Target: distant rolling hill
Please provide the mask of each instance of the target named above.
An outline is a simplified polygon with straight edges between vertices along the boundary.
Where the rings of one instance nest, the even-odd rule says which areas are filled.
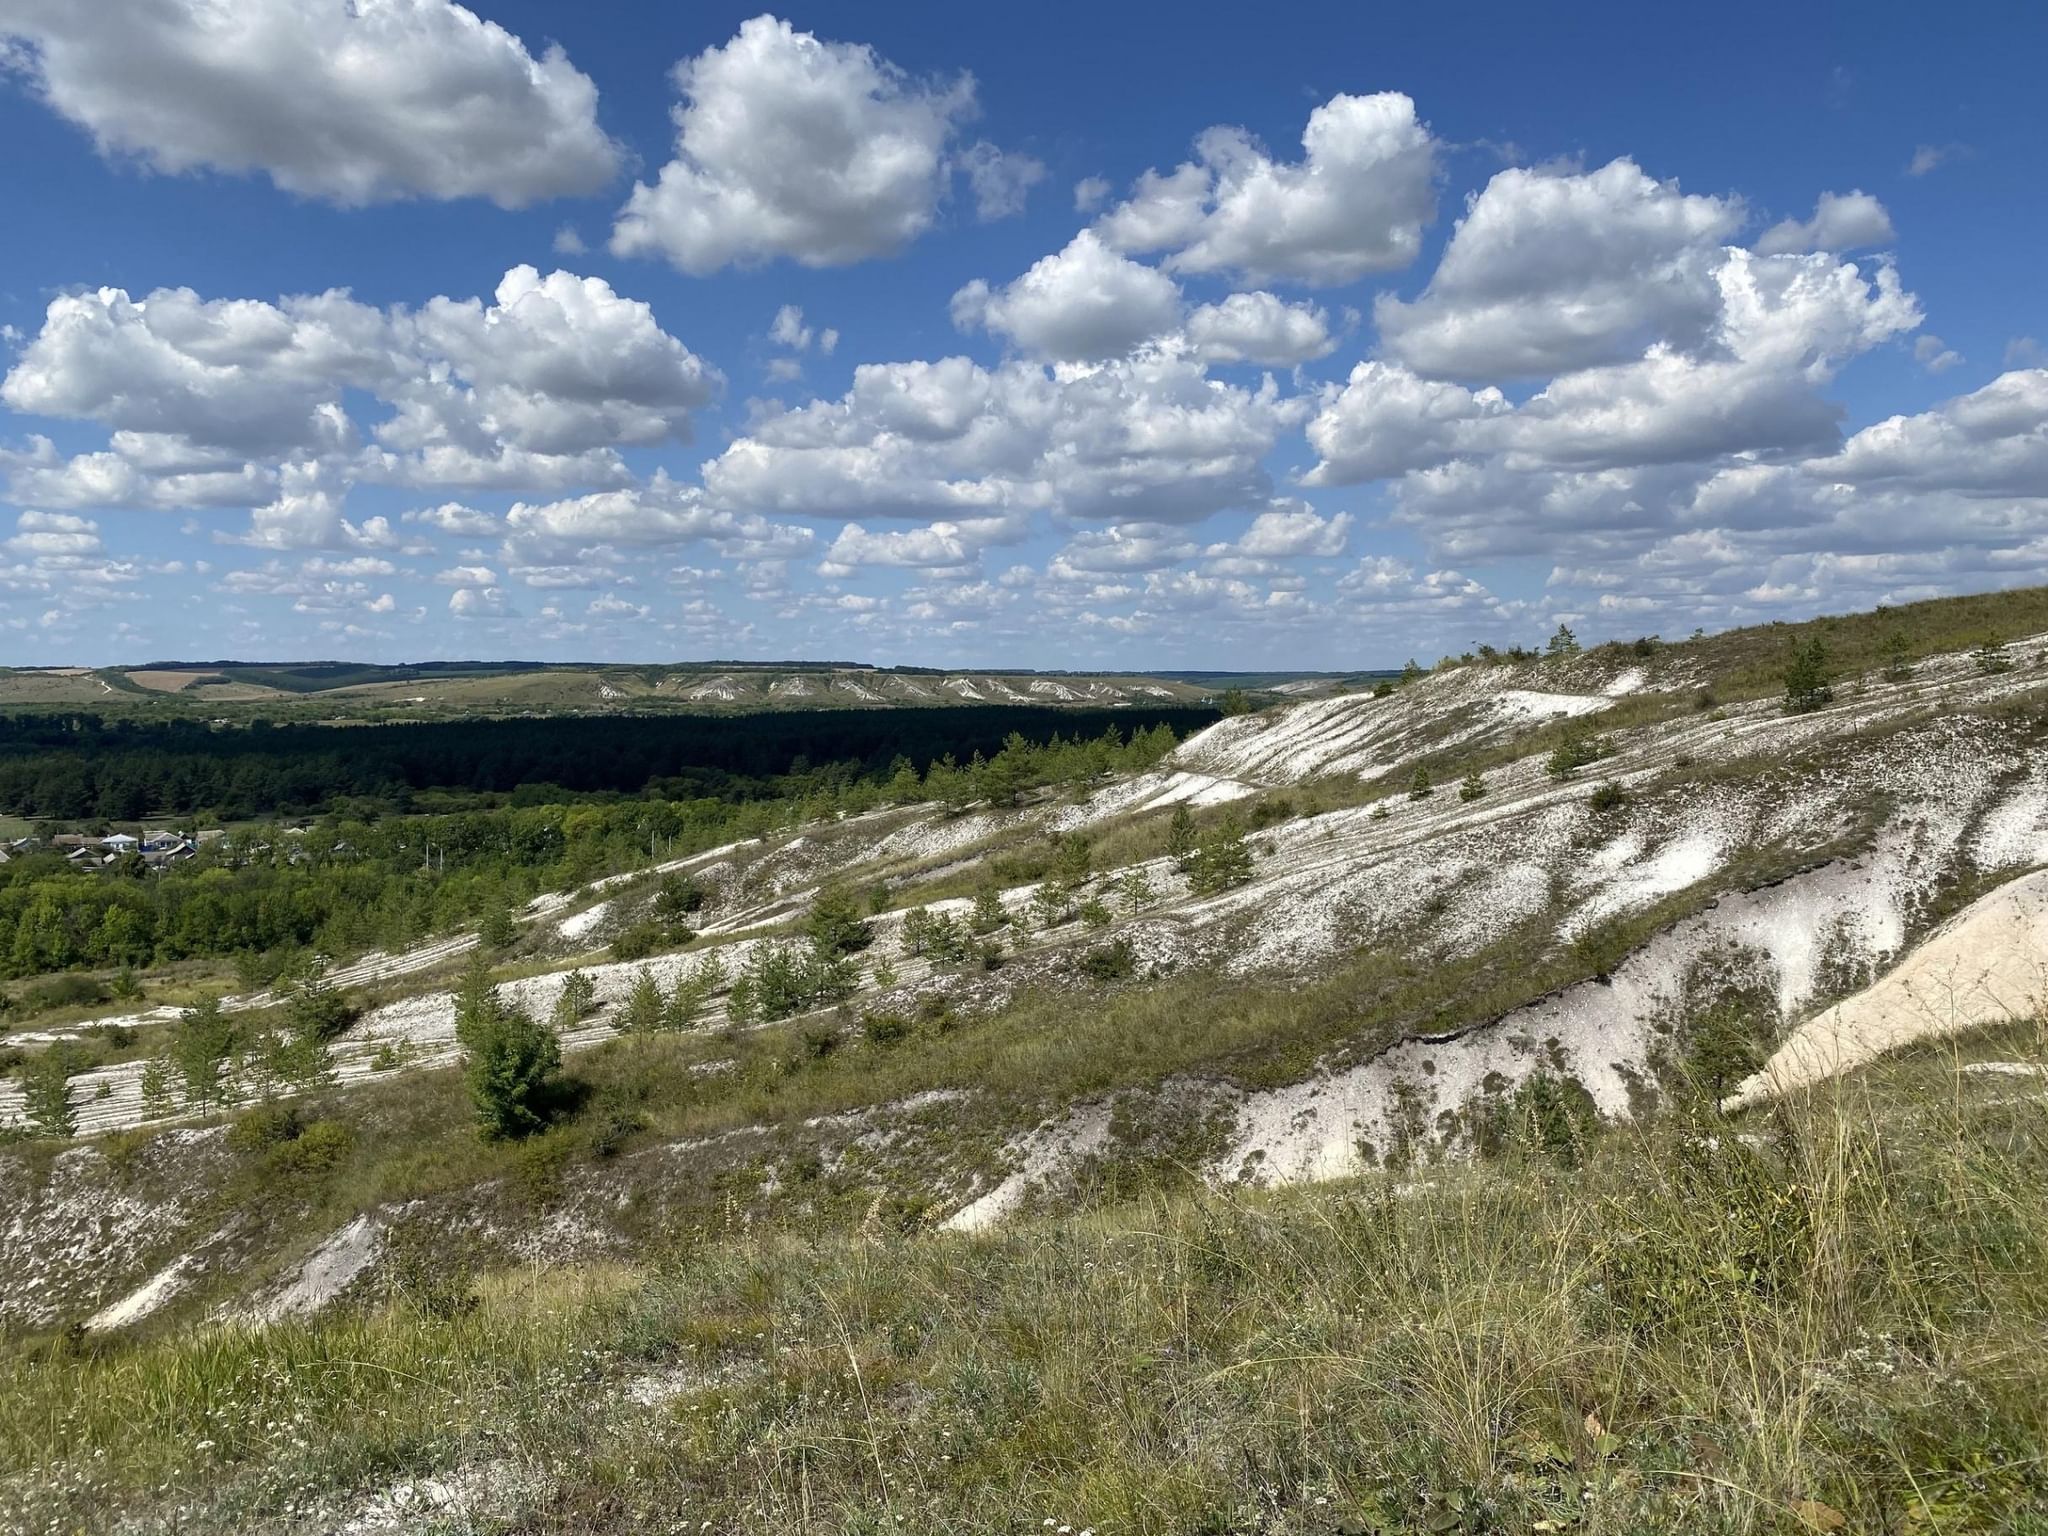
[[[93,706],[103,711],[171,711],[261,705],[266,713],[377,718],[516,713],[613,713],[644,710],[734,711],[998,705],[1094,708],[1198,702],[1230,689],[1277,695],[1332,691],[1365,684],[1382,674],[1285,672],[1136,674],[883,668],[836,662],[700,662],[669,665],[454,661],[383,665],[337,661],[263,662],[158,661],[134,667],[0,669],[0,709]]]

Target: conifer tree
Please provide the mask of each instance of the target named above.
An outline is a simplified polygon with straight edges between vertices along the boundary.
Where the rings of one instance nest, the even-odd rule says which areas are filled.
[[[24,1113],[30,1125],[43,1136],[68,1138],[76,1134],[76,1118],[70,1102],[70,1085],[73,1063],[71,1048],[68,1043],[60,1041],[48,1046],[31,1059],[20,1075]]]
[[[1833,694],[1827,669],[1828,653],[1823,640],[1816,633],[1806,645],[1795,648],[1785,674],[1785,708],[1788,713],[1812,712],[1832,701]]]
[[[1010,922],[1009,914],[994,886],[985,886],[977,895],[970,917],[970,926],[975,933],[981,935],[991,934]]]
[[[171,1043],[174,1063],[184,1084],[187,1102],[201,1114],[230,1096],[223,1076],[239,1045],[239,1033],[233,1021],[226,1015],[218,998],[209,998],[182,1013]]]
[[[172,1087],[172,1071],[170,1063],[163,1054],[150,1057],[143,1067],[140,1082],[141,1105],[144,1118],[152,1120],[165,1118],[174,1112],[175,1104]]]
[[[561,1058],[560,1043],[554,1032],[521,1010],[506,1006],[491,981],[488,961],[480,951],[474,951],[457,994],[456,1038],[465,1051],[463,1070],[481,1136],[494,1140],[523,1136],[543,1127],[546,1097]]]
[[[1249,883],[1254,873],[1252,852],[1235,817],[1230,817],[1204,838],[1193,858],[1188,872],[1191,892],[1198,896],[1209,896]]]
[[[1190,861],[1197,850],[1197,836],[1190,809],[1183,803],[1175,807],[1168,829],[1167,850],[1182,875],[1188,873]]]
[[[662,1026],[664,1002],[663,992],[651,970],[643,968],[635,979],[627,1000],[621,1027],[624,1031],[637,1034],[653,1033]]]

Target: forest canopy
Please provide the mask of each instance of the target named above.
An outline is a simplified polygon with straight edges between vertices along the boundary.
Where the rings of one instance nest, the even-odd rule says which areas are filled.
[[[809,795],[887,779],[900,759],[921,763],[995,756],[1013,733],[1034,744],[1094,738],[1110,728],[1130,736],[1165,724],[1181,736],[1218,718],[1215,709],[1185,706],[1096,710],[994,707],[784,712],[737,716],[621,716],[428,722],[378,726],[122,720],[81,713],[0,716],[0,812],[41,818],[122,820],[201,814],[230,821],[347,808],[396,812],[490,802],[505,796],[530,804],[609,796],[739,800]]]

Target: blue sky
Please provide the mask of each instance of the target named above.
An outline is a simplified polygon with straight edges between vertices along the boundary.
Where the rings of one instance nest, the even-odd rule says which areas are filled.
[[[1726,624],[2040,580],[2048,542],[2048,322],[2040,280],[2043,12],[2025,7],[1460,8],[1237,11],[1059,5],[968,13],[931,4],[797,10],[328,0],[0,0],[0,367],[0,660],[21,664],[227,657],[853,658],[954,665],[1352,667],[1543,637],[1562,618],[1592,639]]]

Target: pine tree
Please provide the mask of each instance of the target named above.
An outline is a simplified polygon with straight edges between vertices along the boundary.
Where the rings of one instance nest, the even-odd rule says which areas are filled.
[[[1476,767],[1468,771],[1461,784],[1459,793],[1460,801],[1469,803],[1484,797],[1488,788],[1480,771]]]
[[[30,1125],[43,1136],[68,1138],[76,1134],[76,1119],[70,1101],[70,1082],[73,1064],[70,1046],[63,1041],[49,1046],[32,1058],[20,1075],[24,1113]]]
[[[1433,792],[1433,784],[1427,765],[1417,764],[1412,777],[1408,797],[1412,801],[1419,801],[1430,797]]]
[[[892,764],[890,778],[885,792],[887,797],[892,803],[900,806],[913,804],[924,798],[924,785],[911,761],[906,757],[898,755]]]
[[[578,969],[571,971],[564,981],[556,1001],[553,1017],[557,1028],[563,1030],[574,1029],[592,1011],[596,1003],[596,987],[590,976]]]
[[[467,1034],[464,1073],[481,1135],[491,1140],[521,1137],[543,1128],[546,1120],[546,1096],[561,1059],[560,1042],[554,1033],[519,1009],[495,1005],[474,1018]]]
[[[1149,905],[1156,897],[1156,892],[1149,878],[1142,868],[1132,868],[1124,873],[1116,883],[1117,893],[1127,913],[1134,913]]]
[[[1204,838],[1192,861],[1188,874],[1191,892],[1198,896],[1209,896],[1249,883],[1254,873],[1252,853],[1236,820],[1233,816]]]
[[[806,932],[815,947],[834,957],[864,950],[873,940],[873,928],[864,918],[859,904],[850,892],[835,886],[827,886],[814,897],[806,922]]]
[[[1549,658],[1553,660],[1564,660],[1580,655],[1581,648],[1575,634],[1567,624],[1560,622],[1556,631],[1550,639],[1546,648]]]
[[[906,953],[914,957],[923,955],[930,941],[934,916],[926,906],[919,906],[906,913],[901,926],[901,940]]]
[[[1881,648],[1884,661],[1883,675],[1887,680],[1895,682],[1906,680],[1913,674],[1912,650],[1911,643],[1903,630],[1893,629],[1887,633]]]
[[[1033,914],[1041,928],[1050,929],[1067,920],[1071,913],[1073,892],[1068,886],[1056,879],[1049,877],[1040,882],[1033,895],[1032,902]]]
[[[670,875],[658,888],[653,905],[656,917],[668,931],[671,938],[680,941],[691,937],[687,919],[704,906],[705,893],[698,881],[688,875]]]
[[[230,1096],[222,1077],[239,1044],[239,1031],[223,1010],[219,998],[209,998],[182,1013],[173,1037],[172,1058],[185,1087],[187,1102],[201,1114]]]
[[[519,938],[518,924],[509,906],[502,904],[494,904],[486,910],[478,926],[479,942],[488,949],[501,951],[510,948]]]
[[[1087,880],[1092,866],[1092,850],[1086,837],[1077,831],[1060,836],[1056,841],[1052,866],[1052,876],[1069,885],[1079,885]]]
[[[1831,702],[1833,697],[1827,669],[1828,652],[1823,641],[1817,633],[1806,645],[1795,649],[1785,673],[1785,708],[1788,713],[1812,712]]]
[[[634,981],[627,1000],[621,1030],[640,1035],[660,1030],[663,1020],[664,999],[662,990],[651,970],[642,969]]]
[[[175,1104],[172,1088],[172,1069],[168,1059],[160,1054],[150,1058],[143,1067],[140,1082],[141,1106],[145,1119],[152,1120],[166,1118],[174,1112]]]
[[[286,989],[286,1017],[289,1030],[294,1036],[323,1046],[346,1030],[355,1019],[355,1011],[343,994],[317,974],[312,974],[290,984]]]
[[[1190,860],[1197,850],[1197,837],[1190,809],[1183,803],[1175,807],[1168,829],[1167,851],[1181,873],[1187,874]]]
[[[1008,911],[995,887],[989,886],[983,888],[977,895],[970,917],[970,926],[975,933],[981,935],[991,934],[1010,922]]]
[[[711,996],[713,974],[708,960],[690,968],[679,976],[664,1005],[660,1026],[667,1032],[681,1032],[690,1028]]]
[[[481,949],[473,949],[456,992],[455,1032],[458,1043],[468,1049],[471,1034],[480,1030],[503,1009],[491,977],[489,961]]]
[[[993,805],[1004,806],[1015,804],[1034,777],[1034,761],[1037,751],[1020,733],[1012,732],[995,756],[984,765],[980,778],[983,796]]]

